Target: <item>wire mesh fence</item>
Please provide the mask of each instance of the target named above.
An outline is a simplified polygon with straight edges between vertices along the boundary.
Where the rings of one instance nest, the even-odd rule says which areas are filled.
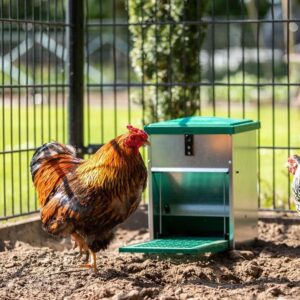
[[[148,122],[193,114],[255,119],[262,121],[262,128],[258,135],[258,184],[260,209],[292,210],[294,206],[290,200],[290,178],[284,166],[287,157],[300,149],[300,139],[297,131],[299,115],[299,43],[300,7],[297,1],[289,0],[275,1],[242,0],[206,1],[136,1],[126,0],[98,1],[88,0],[83,2],[82,16],[84,20],[83,36],[84,40],[84,100],[82,110],[83,120],[72,119],[74,124],[83,124],[82,145],[77,145],[86,154],[92,154],[98,146],[124,131],[126,125],[131,123],[139,127]],[[76,132],[67,129],[70,122],[67,99],[70,91],[70,84],[66,73],[70,46],[67,42],[67,31],[73,27],[66,15],[73,14],[65,0],[34,0],[28,1],[0,0],[0,47],[1,89],[0,176],[1,185],[0,218],[4,219],[16,215],[29,213],[37,209],[36,199],[32,190],[28,168],[32,152],[39,145],[50,140],[66,142],[71,133],[76,137]],[[76,102],[73,107],[76,111]]]
[[[9,1],[1,0],[0,5],[0,99],[1,124],[0,137],[0,195],[0,219],[5,219],[15,216],[28,214],[37,210],[37,202],[32,186],[29,171],[29,164],[34,150],[40,145],[51,140],[57,140],[66,141],[66,94],[68,87],[65,64],[67,52],[65,38],[67,26],[64,1]]]

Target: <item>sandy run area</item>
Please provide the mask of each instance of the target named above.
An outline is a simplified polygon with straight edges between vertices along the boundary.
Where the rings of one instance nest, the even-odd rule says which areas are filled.
[[[78,250],[55,251],[49,248],[37,248],[20,242],[12,243],[8,241],[2,242],[0,257],[0,299],[146,299],[244,299],[300,299],[300,222],[286,219],[265,219],[259,222],[259,238],[253,247],[237,251],[232,251],[215,255],[209,254],[194,256],[178,256],[131,254],[119,254],[117,248],[125,243],[145,240],[149,237],[146,229],[134,230],[119,229],[115,241],[107,251],[98,254],[97,261],[99,271],[95,274],[89,270],[78,267],[82,262],[78,257]]]

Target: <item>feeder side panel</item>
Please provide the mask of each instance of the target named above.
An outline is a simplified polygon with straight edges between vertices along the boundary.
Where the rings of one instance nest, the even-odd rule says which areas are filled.
[[[253,241],[257,236],[258,207],[257,198],[257,160],[256,137],[256,130],[254,130],[238,134],[232,135],[233,151],[232,174],[232,198],[233,231],[232,233],[234,238],[233,248],[237,246],[241,243],[245,243]]]
[[[153,218],[154,218],[153,198],[153,191],[152,174],[151,169],[152,163],[152,146],[150,147],[148,147],[148,189],[149,193],[148,212],[148,220],[150,235],[150,237],[151,241],[154,237],[154,222]],[[152,136],[153,135],[149,135],[149,140],[151,144],[152,145],[153,145]]]

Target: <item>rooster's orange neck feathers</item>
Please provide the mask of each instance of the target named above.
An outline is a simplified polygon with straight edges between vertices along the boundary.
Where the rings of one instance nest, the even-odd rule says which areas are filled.
[[[111,141],[100,148],[92,157],[77,168],[76,172],[80,177],[83,183],[86,187],[90,186],[102,188],[110,190],[116,188],[116,185],[126,185],[124,178],[130,178],[129,170],[134,170],[134,166],[141,163],[142,159],[137,147],[129,147],[125,145],[126,136],[123,135]]]

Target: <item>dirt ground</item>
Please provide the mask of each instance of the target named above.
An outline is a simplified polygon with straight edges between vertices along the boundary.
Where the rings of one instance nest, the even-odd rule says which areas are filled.
[[[148,238],[148,233],[146,229],[134,230],[119,229],[115,241],[107,251],[98,254],[97,261],[99,271],[95,274],[89,270],[79,268],[80,261],[77,250],[56,251],[48,248],[37,248],[21,242],[11,243],[7,241],[2,244],[2,252],[0,252],[0,299],[133,299],[229,299],[300,299],[300,222],[287,218],[282,219],[265,219],[259,222],[259,238],[253,247],[242,250],[213,255],[209,254],[194,256],[163,256],[136,254],[119,254],[116,249],[125,243],[140,241]]]

